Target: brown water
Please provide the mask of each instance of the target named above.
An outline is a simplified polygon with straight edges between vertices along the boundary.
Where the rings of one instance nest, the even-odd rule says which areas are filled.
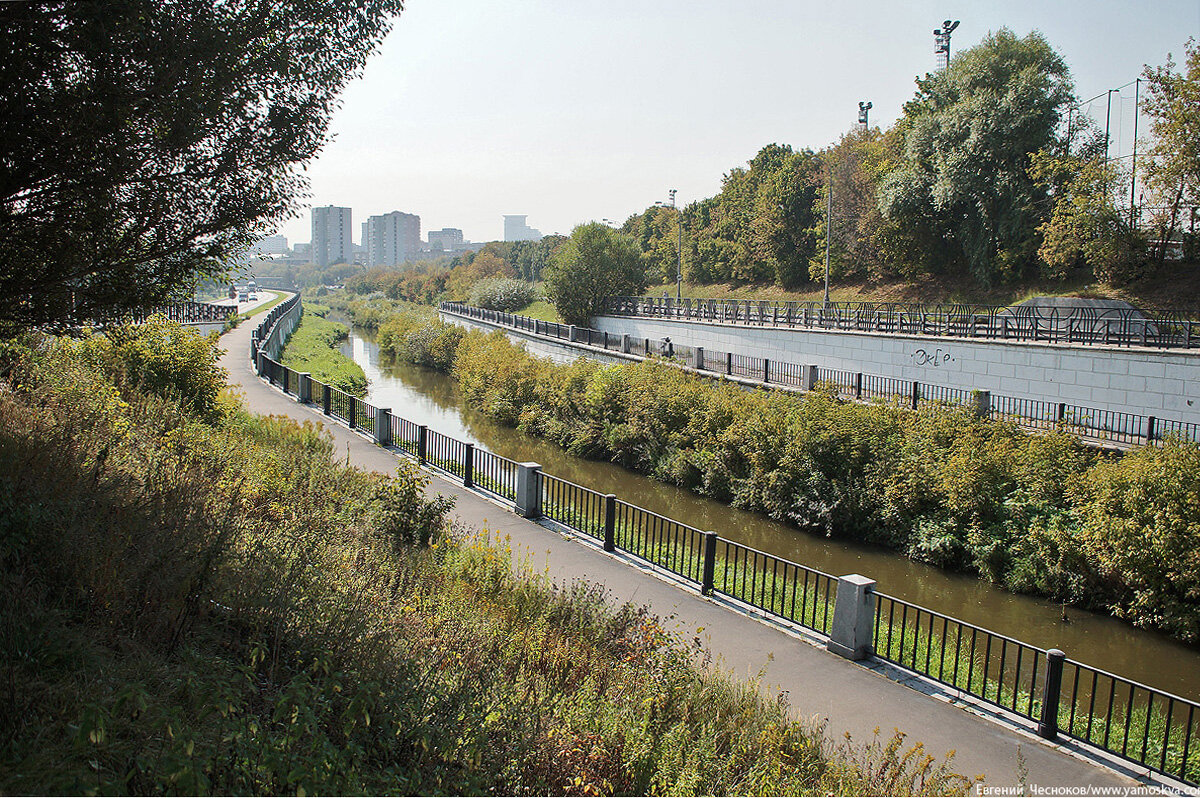
[[[858,573],[877,580],[879,591],[1044,648],[1059,648],[1076,660],[1193,700],[1200,699],[1200,647],[1191,647],[1104,616],[1068,607],[1069,622],[1063,622],[1061,605],[1004,591],[971,576],[950,573],[906,559],[892,551],[808,533],[751,512],[741,511],[605,462],[589,461],[569,455],[557,446],[499,425],[462,404],[450,377],[404,363],[380,362],[378,350],[368,332],[355,331],[344,348],[364,369],[370,381],[369,402],[419,424],[514,460],[539,462],[544,471],[705,530],[834,575]]]

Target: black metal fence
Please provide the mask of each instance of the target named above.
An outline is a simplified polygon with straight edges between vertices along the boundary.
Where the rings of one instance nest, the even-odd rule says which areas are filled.
[[[1200,324],[1188,313],[1177,311],[1142,311],[1130,308],[1114,309],[1023,306],[1005,307],[964,304],[943,305],[855,302],[812,302],[716,299],[675,299],[647,297],[611,297],[605,314],[609,315],[681,319],[742,325],[799,327],[812,329],[1062,343],[1183,348],[1200,347]]]
[[[1200,785],[1200,704],[1071,660],[1053,650],[1045,650],[882,593],[874,593],[873,655],[1026,719],[1043,737],[1064,734],[1194,786]],[[536,480],[537,509],[532,513],[601,542],[605,551],[621,551],[655,565],[696,586],[702,594],[721,594],[823,635],[831,634],[838,578],[704,531],[538,470],[525,476]],[[380,434],[389,435],[391,444],[428,467],[461,480],[462,484],[510,501],[517,499],[521,464],[396,416],[377,428],[367,422],[381,412],[364,401],[288,369],[263,354],[258,360],[261,376],[299,398],[318,403],[325,414],[371,432],[381,443]]]
[[[623,337],[605,332],[536,320],[514,314],[485,310],[460,303],[443,302],[441,310],[501,326],[506,326],[566,341],[583,344],[640,357],[660,357],[706,374],[735,378],[767,386],[809,390],[819,385],[832,387],[843,400],[884,400],[917,409],[923,406],[949,404],[977,409],[977,391],[845,370],[835,370],[710,349],[701,349],[663,339],[629,338],[627,347]],[[986,414],[989,418],[1010,420],[1022,427],[1051,430],[1060,429],[1092,440],[1127,445],[1160,445],[1172,437],[1200,443],[1200,424],[1132,413],[1008,396],[987,392]]]

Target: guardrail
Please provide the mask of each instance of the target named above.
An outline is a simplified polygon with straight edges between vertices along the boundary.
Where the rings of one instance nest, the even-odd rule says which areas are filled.
[[[426,467],[457,479],[465,486],[513,503],[517,512],[533,520],[545,518],[599,542],[608,553],[619,550],[669,572],[704,595],[723,595],[828,638],[827,647],[851,657],[875,656],[1015,714],[1049,740],[1063,734],[1193,786],[1200,786],[1200,704],[1065,658],[1061,651],[1043,649],[875,591],[873,582],[857,575],[839,578],[723,538],[586,487],[542,472],[537,464],[517,462],[434,431],[283,366],[258,349],[255,360],[259,375],[303,403],[319,405],[323,413],[371,436],[378,444],[393,446]]]
[[[1132,309],[1065,308],[1026,306],[1004,307],[967,304],[938,305],[856,302],[812,302],[716,299],[676,299],[647,297],[612,297],[605,311],[609,315],[683,319],[730,324],[797,327],[812,329],[948,337],[981,338],[1014,341],[1176,348],[1200,348],[1200,324],[1188,313],[1177,311],[1143,311]]]
[[[807,391],[822,385],[833,385],[841,399],[860,401],[876,399],[896,402],[915,410],[928,405],[948,404],[966,407],[988,418],[1010,420],[1026,428],[1066,431],[1096,441],[1132,445],[1159,445],[1173,437],[1200,443],[1200,424],[1119,411],[1022,398],[863,373],[774,360],[748,355],[690,346],[665,339],[638,338],[532,319],[514,314],[491,311],[455,302],[442,302],[441,311],[560,340],[639,357],[660,357],[709,376],[724,376],[763,386],[775,386]]]

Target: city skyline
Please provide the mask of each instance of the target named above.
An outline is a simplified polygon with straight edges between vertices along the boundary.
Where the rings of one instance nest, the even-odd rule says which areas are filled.
[[[1145,64],[1162,65],[1170,52],[1178,59],[1189,36],[1200,35],[1200,0],[1172,0],[1143,6],[1119,2],[973,2],[889,4],[875,1],[838,6],[753,0],[735,7],[712,2],[644,4],[616,1],[603,9],[542,1],[500,7],[474,0],[448,5],[415,1],[401,16],[383,46],[348,89],[330,127],[334,138],[308,167],[312,197],[279,231],[293,241],[303,241],[310,206],[349,205],[360,219],[402,206],[418,210],[427,228],[455,227],[474,241],[501,240],[504,215],[518,209],[545,233],[568,233],[575,224],[605,218],[623,220],[677,190],[682,206],[718,192],[723,174],[744,164],[769,142],[820,149],[857,124],[859,102],[871,102],[870,123],[887,129],[915,92],[914,78],[936,69],[933,30],[946,19],[962,20],[952,37],[951,57],[1004,25],[1022,36],[1036,29],[1068,61],[1080,99],[1105,94],[1083,110],[1104,123],[1106,92],[1138,78]],[[1112,96],[1114,148],[1123,153],[1132,145],[1133,87]]]

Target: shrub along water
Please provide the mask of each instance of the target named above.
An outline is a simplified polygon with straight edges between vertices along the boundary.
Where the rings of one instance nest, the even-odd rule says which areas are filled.
[[[1200,635],[1200,446],[1175,441],[1119,456],[1091,451],[1066,432],[1029,435],[1008,422],[977,419],[964,409],[948,406],[916,411],[884,402],[862,404],[840,401],[831,388],[802,395],[776,390],[747,390],[732,383],[702,378],[659,362],[606,366],[584,360],[562,366],[530,355],[499,332],[489,335],[441,323],[432,312],[414,309],[393,317],[379,327],[380,348],[400,358],[453,373],[467,402],[500,422],[552,440],[579,456],[608,460],[705,495],[831,536],[882,544],[923,562],[976,573],[998,584],[1103,611],[1195,643]]]
[[[0,793],[473,793],[548,794],[653,793],[940,794],[965,792],[972,784],[899,738],[833,749],[818,732],[789,720],[785,706],[696,666],[697,652],[667,635],[653,617],[633,607],[612,608],[596,587],[555,588],[542,578],[515,575],[505,545],[446,526],[448,502],[423,498],[421,479],[405,468],[395,477],[364,473],[334,461],[331,438],[316,426],[251,415],[221,389],[215,342],[150,328],[80,342],[40,339],[3,347],[0,393],[0,680],[17,688],[0,691]],[[211,400],[194,407],[180,388],[198,385]],[[163,346],[178,347],[148,364],[144,353]]]

